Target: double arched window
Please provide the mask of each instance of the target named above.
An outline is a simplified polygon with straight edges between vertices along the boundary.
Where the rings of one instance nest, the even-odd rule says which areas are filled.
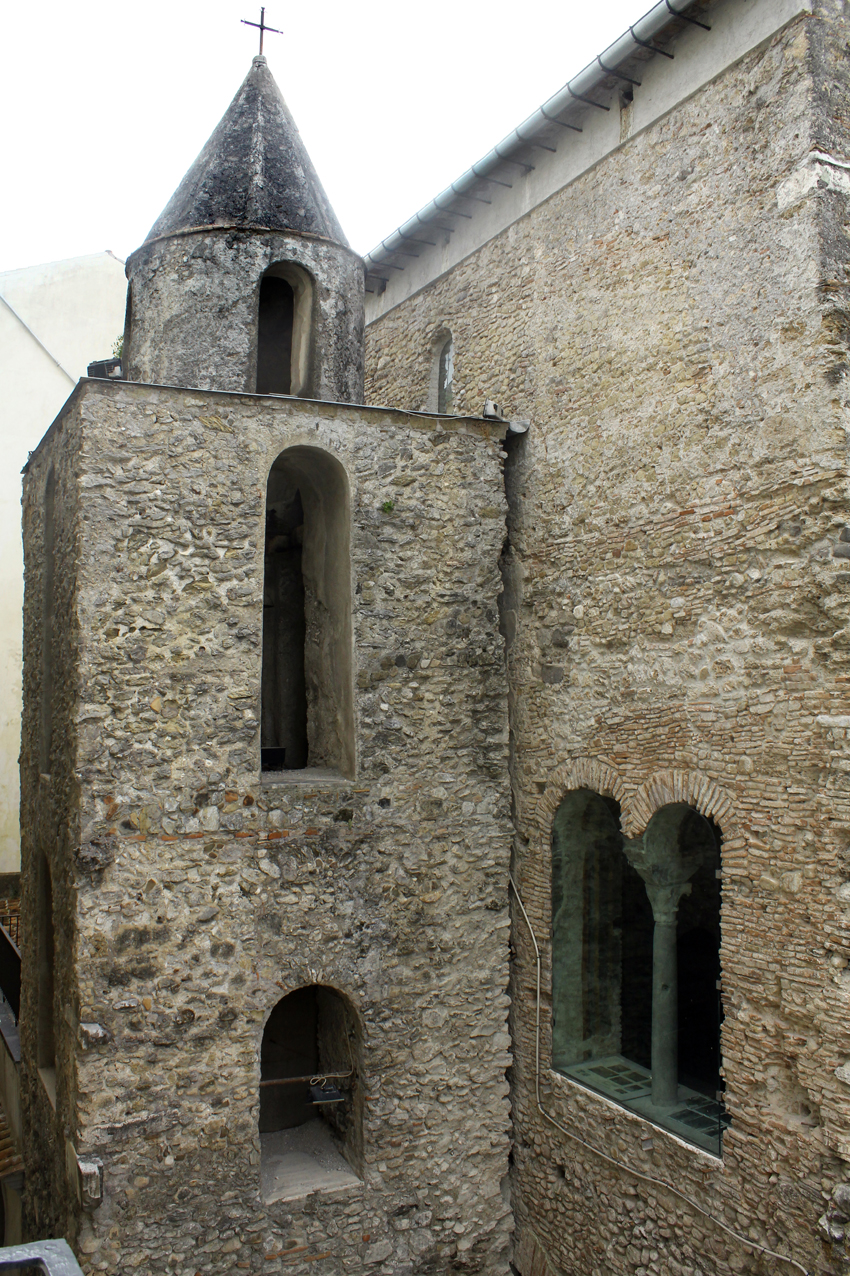
[[[552,832],[552,1061],[555,1069],[718,1156],[725,1117],[720,1096],[720,832],[716,825],[686,803],[672,803],[655,812],[642,837],[628,841],[621,834],[617,802],[585,788],[568,792],[556,812]]]

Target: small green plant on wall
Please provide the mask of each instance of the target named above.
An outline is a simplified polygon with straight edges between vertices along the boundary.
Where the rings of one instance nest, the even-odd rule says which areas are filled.
[[[382,511],[386,514],[392,513],[396,505],[392,499],[389,499],[384,501],[381,507]]]

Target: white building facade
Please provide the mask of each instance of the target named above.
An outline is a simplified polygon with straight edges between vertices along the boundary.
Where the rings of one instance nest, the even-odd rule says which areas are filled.
[[[0,703],[0,873],[18,872],[20,862],[18,754],[20,749],[23,564],[21,535],[21,469],[90,362],[108,356],[123,328],[126,288],[123,262],[108,251],[86,256],[0,273],[0,440],[4,463],[0,472],[0,679],[4,691]]]

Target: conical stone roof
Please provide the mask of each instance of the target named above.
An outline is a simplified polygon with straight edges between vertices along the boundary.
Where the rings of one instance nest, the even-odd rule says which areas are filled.
[[[347,247],[347,241],[323,189],[296,126],[263,56],[256,56],[249,73],[217,127],[149,233],[145,242],[191,229],[225,226],[303,232],[319,235]]]

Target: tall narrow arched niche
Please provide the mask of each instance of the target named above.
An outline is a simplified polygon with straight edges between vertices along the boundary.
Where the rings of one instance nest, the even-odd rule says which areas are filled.
[[[349,484],[344,468],[334,457],[320,449],[298,445],[282,452],[272,465],[268,479],[265,534],[261,752],[263,771],[283,773],[318,768],[353,777],[355,765],[352,659]]]
[[[309,392],[313,289],[312,281],[306,271],[288,262],[278,262],[268,268],[261,278],[258,295],[257,340],[257,392],[263,394],[272,393],[299,396]]]
[[[293,1199],[315,1191],[332,1190],[355,1184],[362,1170],[363,1156],[362,1032],[359,1017],[350,1000],[331,986],[316,984],[298,988],[277,1002],[266,1023],[260,1050],[259,1130],[261,1147],[261,1186],[264,1202]]]

